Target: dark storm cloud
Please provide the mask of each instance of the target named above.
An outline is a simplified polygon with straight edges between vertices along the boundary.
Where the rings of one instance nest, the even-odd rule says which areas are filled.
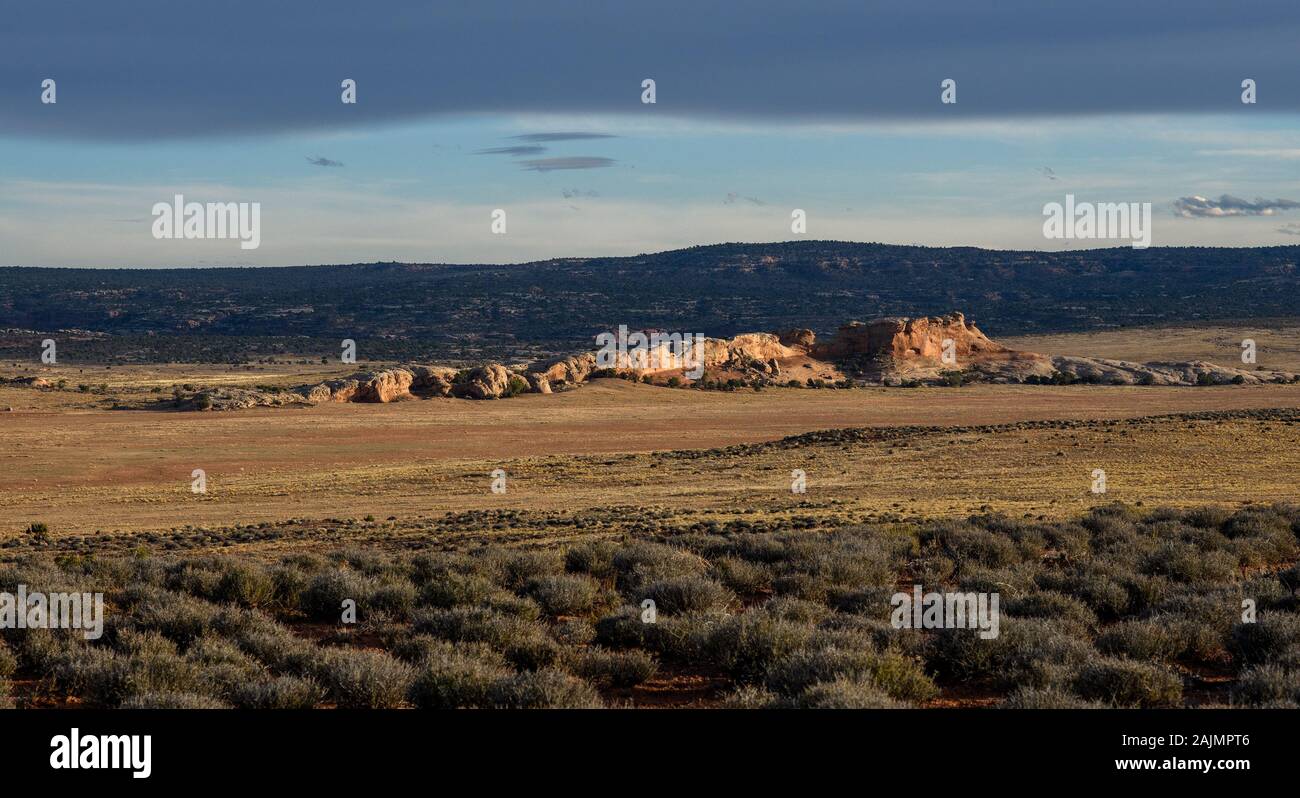
[[[1225,194],[1216,199],[1196,196],[1178,198],[1173,204],[1175,214],[1184,217],[1268,216],[1282,211],[1300,208],[1300,202],[1284,199],[1265,199],[1261,198],[1251,201]]]
[[[689,0],[662,0],[657,4],[591,3],[587,0],[482,0],[472,3],[318,0],[305,15],[301,4],[237,0],[216,4],[147,0],[123,4],[70,0],[58,3],[9,3],[0,30],[0,134],[155,140],[169,137],[336,128],[444,114],[483,112],[620,112],[643,117],[706,115],[782,120],[995,117],[1026,114],[1065,115],[1105,112],[1244,111],[1239,99],[1242,78],[1258,80],[1260,102],[1249,113],[1300,109],[1300,7],[1292,0],[1263,0],[1245,6],[1209,0],[1151,3],[1111,0],[1066,4],[1038,0],[897,2],[893,0],[766,0],[716,5]],[[940,80],[958,80],[958,104],[939,104]],[[58,80],[58,104],[40,104],[42,79]],[[358,81],[358,104],[339,103],[340,81]],[[657,105],[641,105],[641,80],[657,80]]]

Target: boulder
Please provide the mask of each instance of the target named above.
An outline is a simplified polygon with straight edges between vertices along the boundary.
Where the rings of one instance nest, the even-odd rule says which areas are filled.
[[[494,363],[470,369],[461,382],[454,386],[453,395],[463,398],[482,399],[497,399],[509,394],[512,372],[501,364]]]

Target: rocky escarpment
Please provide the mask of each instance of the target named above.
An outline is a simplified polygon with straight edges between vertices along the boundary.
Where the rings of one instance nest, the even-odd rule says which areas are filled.
[[[1294,372],[1237,369],[1200,361],[1139,363],[1095,358],[1047,355],[1012,349],[989,339],[974,323],[958,313],[918,318],[891,317],[845,324],[824,341],[807,329],[742,334],[729,339],[695,338],[667,340],[654,334],[634,333],[627,337],[634,345],[547,359],[522,367],[491,363],[466,369],[416,364],[366,372],[275,393],[232,388],[209,388],[191,397],[184,405],[202,410],[335,402],[387,403],[422,398],[446,397],[479,400],[501,399],[528,392],[546,394],[569,389],[597,377],[615,376],[670,386],[694,384],[703,387],[777,386],[958,384],[965,382],[1191,386],[1296,382],[1300,379]]]

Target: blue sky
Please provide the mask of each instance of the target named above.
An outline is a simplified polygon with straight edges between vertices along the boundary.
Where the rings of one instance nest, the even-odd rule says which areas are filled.
[[[130,17],[81,0],[15,10],[0,43],[0,264],[114,266],[274,265],[376,261],[511,262],[552,257],[631,254],[703,243],[791,240],[790,211],[804,209],[810,238],[1056,250],[1089,242],[1044,240],[1042,208],[1067,194],[1096,202],[1152,202],[1155,246],[1300,244],[1300,213],[1272,200],[1300,200],[1300,13],[1283,4],[1179,3],[1177,15],[1107,1],[1091,6],[1088,26],[1076,10],[1053,10],[1038,3],[923,3],[910,12],[891,4],[843,3],[656,6],[491,2],[447,10],[446,4],[384,3],[358,8],[331,0],[307,7],[237,3],[202,11],[144,0]],[[258,201],[262,207],[262,247],[244,251],[233,241],[159,241],[152,238],[150,208],[178,193],[196,202]],[[1175,214],[1175,200],[1202,195],[1217,209],[1221,195],[1245,199],[1247,211],[1221,216]],[[958,79],[958,104],[940,104],[940,79]],[[358,104],[339,103],[339,81],[358,80]],[[508,212],[507,235],[492,235],[489,214],[498,207]],[[1239,102],[1243,77],[1259,81],[1259,103]],[[58,80],[58,103],[40,104],[40,81]],[[657,79],[658,103],[639,102],[643,77]]]

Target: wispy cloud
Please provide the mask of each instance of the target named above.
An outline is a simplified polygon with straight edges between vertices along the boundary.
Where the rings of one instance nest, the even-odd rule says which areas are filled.
[[[1258,147],[1251,148],[1231,148],[1198,150],[1197,155],[1221,156],[1257,157],[1284,160],[1295,160],[1300,159],[1300,148]]]
[[[514,157],[521,157],[531,155],[537,155],[546,152],[547,148],[539,145],[517,145],[513,146],[499,147],[483,149],[475,151],[475,154],[482,155],[508,155]]]
[[[1277,232],[1290,235],[1300,236],[1300,224],[1296,223],[1289,223],[1277,228]]]
[[[1300,208],[1300,202],[1284,199],[1270,199],[1257,198],[1254,202],[1225,194],[1216,199],[1198,196],[1182,197],[1173,203],[1175,215],[1192,218],[1240,216],[1270,216],[1279,211]]]
[[[307,161],[313,165],[323,167],[342,167],[345,165],[342,162],[334,160],[321,156],[316,156],[314,157],[308,156]]]
[[[756,206],[763,206],[767,204],[760,199],[748,196],[743,196],[733,192],[729,192],[722,203],[730,205],[739,201],[743,201]]]
[[[511,136],[513,139],[536,143],[542,143],[566,141],[614,138],[614,135],[604,133],[571,131],[567,132],[534,133]]]
[[[612,158],[592,156],[571,156],[526,160],[521,162],[521,166],[526,170],[541,172],[560,170],[581,170],[611,167],[617,162]]]

